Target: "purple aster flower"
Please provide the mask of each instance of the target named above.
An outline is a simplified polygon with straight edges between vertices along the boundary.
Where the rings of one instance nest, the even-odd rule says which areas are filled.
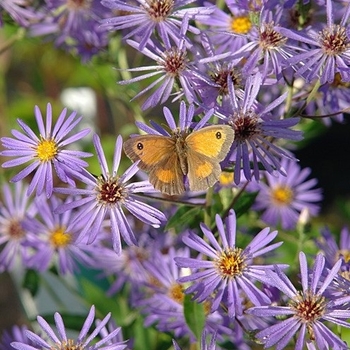
[[[321,232],[321,237],[316,239],[316,244],[325,257],[326,265],[329,269],[341,258],[342,264],[340,274],[344,277],[350,280],[350,233],[348,228],[344,227],[340,232],[339,245],[337,242],[335,237],[328,228],[324,228]]]
[[[326,0],[327,18],[327,23],[322,30],[316,32],[312,28],[300,33],[284,28],[280,29],[281,34],[301,43],[305,43],[309,48],[305,49],[302,53],[296,55],[288,59],[289,64],[295,67],[297,74],[304,77],[309,82],[319,77],[321,84],[330,83],[334,81],[336,72],[341,75],[342,81],[346,82],[350,82],[350,39],[348,33],[348,22],[350,14],[350,4],[345,5],[347,6],[342,11],[343,15],[339,24],[334,24],[333,0]]]
[[[274,346],[276,350],[284,349],[294,337],[296,339],[295,350],[302,350],[308,341],[313,342],[317,349],[324,350],[328,349],[339,350],[344,350],[348,348],[347,344],[335,334],[324,323],[324,321],[337,325],[350,328],[350,323],[346,320],[350,318],[350,310],[342,307],[350,302],[350,296],[329,298],[326,296],[327,290],[337,274],[341,265],[340,259],[331,270],[325,269],[325,259],[322,254],[318,254],[312,269],[308,269],[306,255],[301,251],[299,255],[302,290],[297,290],[285,274],[276,266],[276,272],[270,271],[266,271],[266,275],[270,279],[270,283],[282,291],[289,299],[287,304],[283,301],[283,306],[270,305],[266,306],[256,306],[246,312],[259,317],[265,317],[274,316],[276,321],[282,318],[282,320],[256,334],[256,337],[262,341],[266,348]]]
[[[106,31],[98,27],[99,21],[109,15],[110,15],[110,11],[101,4],[100,0],[45,0],[45,6],[40,10],[45,14],[42,21],[30,27],[30,35],[37,36],[48,35],[50,34],[54,36],[56,45],[61,46],[59,45],[70,43],[81,38],[81,33],[84,32],[87,37],[87,31],[91,32],[91,36],[98,35],[97,32]],[[94,43],[92,40],[90,44]]]
[[[326,126],[330,126],[332,121],[343,122],[344,118],[344,114],[350,105],[349,84],[343,81],[340,74],[336,73],[332,83],[326,83],[320,86],[316,94],[314,94],[313,99],[308,102],[303,113],[305,115],[311,119],[317,119],[322,121]],[[294,96],[296,100],[300,97],[302,105],[305,105],[305,100],[312,92],[314,85],[309,84],[305,84],[305,86],[299,93]]]
[[[248,35],[251,31],[256,32],[256,29],[252,22],[250,15],[251,10],[243,9],[238,6],[234,3],[226,1],[229,11],[220,9],[216,7],[212,15],[202,21],[205,24],[209,27],[208,33],[215,44],[219,53],[226,52],[235,52],[248,42]],[[210,3],[204,3],[207,5]]]
[[[175,248],[170,248],[167,254],[163,254],[160,250],[153,252],[149,259],[143,263],[147,277],[147,281],[144,285],[147,287],[145,295],[136,305],[144,308],[142,312],[147,315],[145,319],[145,326],[149,326],[155,323],[158,330],[165,332],[173,332],[177,338],[189,337],[191,341],[195,341],[195,337],[189,328],[186,322],[184,312],[184,302],[185,296],[182,285],[176,280],[184,273],[183,269],[178,267],[174,260],[175,256],[189,257],[190,253],[188,248],[175,251]],[[231,334],[232,330],[227,327],[225,323],[224,317],[217,312],[212,313],[207,313],[204,330],[210,334],[217,333],[219,341],[223,341],[223,335]]]
[[[30,23],[30,22],[38,20],[40,16],[33,8],[29,6],[30,2],[27,0],[2,0],[0,4],[0,27],[3,23],[1,10],[3,10],[9,14],[13,19],[15,21],[21,25],[27,27]]]
[[[196,92],[201,102],[200,105],[204,110],[221,106],[225,106],[229,98],[228,83],[230,79],[235,86],[235,92],[242,99],[245,76],[241,75],[242,63],[242,59],[233,59],[229,57],[222,57],[227,55],[218,54],[214,44],[216,42],[205,34],[201,34],[201,46],[203,47],[196,46],[197,51],[196,56],[198,58],[195,64],[201,74],[201,78],[195,80],[195,86]],[[202,78],[204,75],[205,79]]]
[[[231,148],[230,160],[235,162],[234,182],[239,185],[241,174],[240,170],[242,167],[245,178],[250,181],[253,176],[258,181],[260,176],[260,165],[270,173],[278,172],[284,173],[280,161],[281,157],[293,158],[292,154],[275,143],[279,139],[287,139],[295,141],[302,139],[302,132],[289,129],[298,123],[299,118],[280,119],[272,116],[270,112],[284,101],[286,94],[281,95],[271,103],[264,107],[258,105],[256,99],[262,83],[261,74],[257,74],[248,78],[245,86],[243,100],[239,99],[235,93],[235,88],[231,80],[228,80],[228,85],[230,100],[230,105],[223,108],[219,108],[216,114],[221,119],[227,124],[231,125],[235,132],[235,139]]]
[[[27,350],[58,349],[75,348],[95,350],[99,349],[104,350],[121,350],[126,348],[125,342],[111,341],[120,332],[120,328],[115,329],[108,334],[104,334],[102,338],[96,342],[93,342],[97,336],[101,336],[101,332],[109,320],[111,315],[110,313],[100,322],[92,332],[88,335],[89,330],[93,324],[95,316],[95,307],[92,306],[81,330],[77,338],[74,339],[67,337],[65,326],[61,315],[57,311],[54,315],[55,324],[56,326],[58,335],[56,335],[54,331],[44,318],[38,315],[37,320],[39,325],[48,339],[47,341],[31,331],[26,331],[26,335],[33,345],[31,346],[23,342],[15,342],[11,343],[12,347],[18,350]]]
[[[198,259],[190,258],[183,258],[179,257],[175,258],[177,265],[183,268],[190,268],[195,271],[188,276],[182,277],[177,280],[182,283],[192,282],[193,284],[184,291],[187,293],[194,293],[193,299],[199,302],[203,302],[212,296],[214,298],[211,309],[213,311],[217,310],[222,302],[227,307],[229,317],[233,318],[236,314],[241,316],[243,312],[243,301],[241,293],[243,292],[249,300],[255,305],[263,305],[270,302],[268,296],[259,289],[254,283],[258,281],[265,283],[269,280],[266,276],[266,270],[274,269],[272,265],[257,265],[253,263],[253,259],[273,250],[280,246],[282,242],[268,245],[277,235],[277,231],[270,232],[268,227],[259,232],[245,249],[236,247],[236,218],[234,210],[230,210],[229,214],[226,220],[226,230],[220,216],[216,214],[216,223],[221,241],[221,245],[209,228],[201,223],[201,228],[208,242],[194,233],[191,232],[182,239],[186,245],[202,254],[205,258]]]
[[[21,182],[19,182],[14,185],[14,191],[6,184],[2,185],[3,203],[0,203],[0,272],[12,269],[16,259],[20,259],[22,265],[26,266],[30,253],[29,254],[28,240],[32,239],[36,236],[24,229],[23,224],[25,217],[33,217],[36,211],[32,203],[32,199],[26,195],[27,187]]]
[[[262,210],[263,212],[261,219],[266,223],[275,227],[280,222],[283,229],[290,230],[295,228],[301,212],[307,208],[309,216],[316,216],[320,209],[320,205],[315,203],[322,201],[321,189],[314,188],[317,183],[316,179],[307,179],[311,172],[311,168],[306,168],[302,169],[294,160],[282,159],[281,163],[286,175],[279,174],[276,176],[266,173],[266,184],[262,181],[253,184],[253,188],[259,191],[253,208],[256,210]]]
[[[84,221],[73,224],[73,211],[67,211],[62,214],[58,214],[54,213],[54,209],[61,205],[67,204],[75,200],[72,198],[67,198],[64,203],[54,195],[47,200],[41,197],[37,197],[35,201],[37,209],[37,214],[36,219],[32,218],[24,221],[23,225],[27,231],[35,234],[35,239],[30,242],[35,251],[33,255],[28,261],[28,266],[41,272],[48,270],[52,264],[57,264],[59,273],[63,274],[79,272],[78,263],[84,266],[94,266],[94,261],[89,254],[91,247],[87,246],[86,242],[76,242],[77,238],[84,226]]]
[[[143,110],[153,107],[160,103],[161,105],[168,100],[176,86],[175,96],[173,101],[178,99],[184,95],[189,103],[192,103],[195,99],[193,80],[201,79],[206,80],[206,78],[196,71],[195,65],[191,63],[185,43],[184,37],[188,27],[188,22],[186,17],[181,28],[180,40],[175,45],[162,45],[155,41],[149,41],[146,46],[141,49],[138,43],[131,40],[127,40],[128,44],[156,62],[156,65],[146,66],[128,69],[128,71],[135,72],[151,71],[128,80],[119,81],[118,83],[124,85],[129,84],[153,77],[159,76],[158,78],[134,96],[132,100],[139,97],[145,93],[156,87],[152,95],[148,97],[142,106]],[[180,86],[180,90],[176,87]]]
[[[84,227],[80,232],[77,242],[85,239],[86,237],[89,244],[95,240],[103,224],[103,220],[108,219],[110,223],[113,244],[113,248],[117,254],[120,254],[122,249],[120,235],[124,238],[125,242],[129,245],[137,245],[137,240],[132,230],[127,217],[123,210],[125,208],[135,217],[147,224],[157,227],[166,219],[163,213],[151,206],[138,200],[137,193],[141,192],[154,191],[152,185],[147,181],[136,182],[127,184],[128,180],[138,172],[137,162],[128,168],[123,175],[119,176],[117,173],[121,159],[122,145],[122,139],[119,135],[116,141],[112,172],[110,172],[107,163],[101,144],[99,136],[95,134],[92,138],[102,172],[102,175],[96,177],[87,171],[79,173],[74,171],[75,177],[87,185],[86,189],[70,188],[56,188],[55,191],[65,194],[83,197],[72,202],[61,205],[56,209],[57,214],[76,208],[80,208],[73,220],[73,224],[84,223]]]
[[[51,196],[53,189],[53,169],[60,180],[66,183],[75,184],[69,174],[71,170],[79,171],[88,164],[80,158],[92,156],[89,153],[67,149],[72,143],[76,142],[88,134],[91,130],[85,129],[69,137],[67,136],[78,124],[83,117],[76,118],[76,112],[71,113],[67,119],[66,117],[67,111],[66,107],[60,114],[54,127],[52,129],[52,109],[50,104],[47,104],[46,119],[46,124],[44,124],[43,118],[38,106],[35,106],[35,116],[39,131],[38,137],[29,126],[19,119],[17,121],[24,133],[14,130],[11,131],[14,138],[6,137],[1,138],[2,145],[8,149],[1,152],[0,155],[15,157],[14,159],[4,162],[1,167],[7,168],[24,164],[28,162],[31,163],[11,179],[12,182],[17,182],[23,179],[33,172],[35,173],[28,188],[28,195],[32,194],[36,188],[36,194],[39,195],[45,190],[47,197]]]
[[[13,350],[11,343],[15,341],[30,345],[31,343],[27,338],[25,333],[28,329],[26,325],[19,326],[15,325],[10,329],[3,332],[0,339],[0,350]]]
[[[130,38],[135,36],[140,38],[140,50],[142,51],[148,41],[155,32],[159,35],[166,47],[171,47],[170,38],[178,44],[180,36],[183,18],[186,17],[200,21],[212,13],[214,9],[213,7],[188,7],[186,6],[196,0],[166,0],[162,1],[156,0],[136,0],[136,4],[128,3],[126,1],[114,0],[103,0],[101,3],[115,12],[124,13],[115,17],[103,20],[101,24],[109,29],[117,30],[126,29],[131,29],[124,37],[125,39]],[[199,34],[199,29],[193,26],[189,26],[189,31],[195,34]]]

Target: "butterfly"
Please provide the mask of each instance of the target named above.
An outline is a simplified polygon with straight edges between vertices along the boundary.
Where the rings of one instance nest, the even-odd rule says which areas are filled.
[[[234,140],[234,131],[230,125],[212,125],[192,132],[185,130],[173,130],[170,136],[156,135],[151,134],[132,137],[124,142],[124,150],[127,156],[134,162],[139,161],[138,167],[148,173],[150,183],[158,190],[163,193],[170,195],[178,195],[185,192],[184,175],[188,176],[189,188],[192,191],[200,191],[205,190],[215,184],[219,178],[221,171],[220,163],[226,156]]]

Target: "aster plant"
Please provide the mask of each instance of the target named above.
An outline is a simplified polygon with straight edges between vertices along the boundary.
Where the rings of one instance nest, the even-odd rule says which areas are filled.
[[[10,274],[24,313],[18,320],[28,327],[12,328],[0,340],[3,349],[39,350],[204,349],[349,349],[350,339],[349,209],[349,200],[345,192],[334,202],[327,197],[327,185],[307,163],[301,148],[312,143],[315,136],[332,131],[326,127],[341,121],[341,134],[345,131],[350,103],[349,84],[349,2],[327,0],[199,1],[189,0],[3,0],[0,4],[1,37],[0,50],[2,80],[0,86],[1,173],[0,180],[0,272]],[[44,112],[35,106],[34,115],[23,110],[40,96],[46,102],[46,94],[58,106],[61,89],[65,89],[62,108],[57,115],[49,103]],[[71,97],[66,86],[87,86],[93,92],[89,100]],[[347,190],[347,185],[325,159],[328,179]],[[217,143],[200,131],[210,124],[231,137],[221,140],[223,133],[214,131]],[[343,161],[341,171],[346,172],[346,157],[340,155],[345,147],[333,148],[332,163]],[[131,138],[145,134],[152,147],[133,142]],[[9,318],[0,307],[1,326]],[[220,147],[225,149],[225,160],[216,154]],[[163,175],[170,179],[165,185],[157,183]],[[1,283],[0,299],[9,286]],[[209,174],[213,182],[193,174]],[[185,176],[187,164],[192,169],[191,176]],[[90,130],[95,130],[91,140],[87,137]]]
[[[55,188],[56,193],[66,194],[74,196],[80,196],[81,198],[71,202],[60,205],[55,209],[56,213],[63,213],[71,210],[75,208],[80,208],[72,220],[72,224],[84,225],[77,238],[78,241],[86,240],[88,244],[94,242],[103,227],[103,220],[108,219],[110,223],[113,247],[116,253],[120,254],[122,249],[121,240],[121,235],[128,245],[137,245],[137,239],[130,225],[127,217],[123,210],[124,206],[128,212],[143,222],[147,224],[159,227],[166,219],[163,213],[157,209],[139,200],[137,194],[141,192],[153,191],[153,188],[148,181],[143,181],[128,183],[128,180],[135,175],[138,170],[136,163],[132,165],[121,175],[117,174],[121,159],[122,145],[122,138],[118,135],[115,145],[115,151],[113,160],[112,171],[109,170],[99,137],[95,134],[93,137],[93,141],[102,173],[100,176],[96,177],[87,171],[81,172],[74,172],[74,176],[81,182],[86,185],[86,189],[74,188]]]
[[[88,333],[94,322],[95,318],[95,307],[91,306],[89,313],[77,338],[73,339],[67,336],[65,326],[61,315],[56,312],[54,316],[55,323],[58,335],[55,334],[55,332],[44,318],[40,316],[37,317],[37,321],[40,327],[46,336],[47,337],[42,337],[33,332],[28,330],[25,332],[26,336],[30,341],[32,346],[25,342],[14,341],[11,344],[13,348],[18,350],[51,349],[54,347],[58,347],[62,349],[66,349],[69,347],[73,347],[89,349],[121,350],[126,348],[128,346],[123,342],[110,342],[120,331],[119,327],[107,334],[104,334],[103,338],[94,343],[96,337],[100,335],[111,316],[111,314],[107,314],[103,319],[90,334]]]
[[[179,282],[184,283],[192,282],[193,284],[186,289],[186,293],[192,293],[194,299],[200,302],[207,300],[213,295],[213,298],[211,310],[214,311],[219,308],[221,303],[228,309],[228,315],[232,318],[237,314],[242,316],[243,310],[243,301],[241,293],[243,292],[252,303],[256,305],[262,305],[270,301],[269,297],[260,290],[255,284],[255,281],[266,282],[266,271],[273,268],[273,266],[265,265],[260,266],[253,263],[253,259],[261,255],[271,251],[280,246],[282,242],[268,245],[277,235],[277,231],[271,232],[266,228],[258,233],[248,246],[243,249],[236,246],[236,219],[234,211],[231,210],[226,221],[226,230],[220,216],[216,215],[216,223],[222,244],[221,245],[207,226],[201,224],[201,229],[209,243],[195,234],[191,233],[183,238],[185,244],[210,259],[203,259],[185,258],[177,257],[175,260],[178,265],[183,268],[189,268],[194,271],[188,276],[179,278]]]
[[[7,168],[21,165],[29,162],[29,164],[10,180],[14,183],[22,180],[33,172],[35,173],[28,188],[27,194],[29,195],[35,192],[39,195],[44,192],[48,198],[53,193],[54,172],[62,182],[74,184],[69,173],[71,169],[78,171],[89,164],[81,159],[92,155],[86,152],[68,149],[68,146],[78,141],[87,135],[91,131],[87,128],[69,136],[70,132],[78,125],[82,117],[76,118],[78,112],[73,112],[67,117],[67,108],[63,109],[54,125],[53,124],[52,108],[49,102],[47,106],[45,122],[38,106],[35,107],[34,111],[39,133],[38,135],[25,123],[21,119],[16,120],[24,133],[12,129],[12,134],[15,138],[5,137],[1,137],[1,142],[5,150],[0,153],[3,156],[9,156],[15,158],[1,164],[3,168]]]
[[[348,349],[347,344],[328,328],[323,322],[326,321],[344,327],[350,328],[350,324],[346,321],[350,316],[350,312],[346,306],[350,300],[350,296],[328,298],[324,296],[328,287],[336,277],[341,265],[341,260],[338,260],[331,270],[325,269],[325,260],[324,256],[320,254],[316,257],[314,265],[312,269],[308,268],[306,257],[304,253],[300,251],[299,258],[302,290],[297,290],[285,274],[278,267],[275,272],[268,270],[267,275],[270,279],[270,283],[282,291],[288,299],[286,306],[274,306],[276,305],[254,307],[247,311],[256,316],[271,316],[278,317],[285,316],[287,318],[257,333],[257,337],[263,342],[266,349],[275,345],[277,350],[284,349],[293,337],[297,335],[295,345],[295,349],[303,349],[307,341],[314,343],[314,346],[319,349]]]

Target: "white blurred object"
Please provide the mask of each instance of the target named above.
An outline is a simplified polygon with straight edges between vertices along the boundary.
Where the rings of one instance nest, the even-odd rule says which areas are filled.
[[[97,113],[97,101],[95,92],[91,88],[87,87],[80,87],[76,88],[67,88],[63,90],[60,97],[63,105],[71,110],[77,111],[79,115],[83,115],[82,123],[93,129],[95,129],[94,120]]]

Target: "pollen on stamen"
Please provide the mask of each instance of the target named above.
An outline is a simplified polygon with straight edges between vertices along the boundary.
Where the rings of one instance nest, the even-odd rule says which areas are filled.
[[[241,275],[246,267],[246,260],[243,254],[243,250],[240,248],[235,248],[233,249],[228,249],[222,252],[220,256],[217,259],[215,263],[219,273],[223,278],[234,278]]]
[[[185,69],[187,60],[186,56],[186,52],[178,49],[179,48],[174,47],[164,52],[164,63],[162,63],[166,72],[170,75],[175,77],[177,76]]]
[[[9,224],[6,231],[7,231],[7,233],[11,238],[12,239],[20,239],[24,237],[25,236],[25,232],[19,220],[17,219],[13,219]]]
[[[283,36],[274,29],[274,23],[265,23],[261,26],[259,36],[259,43],[261,47],[265,50],[269,50],[280,47],[286,43],[287,39],[287,38]]]
[[[42,139],[37,146],[36,151],[38,159],[43,162],[47,162],[51,161],[56,157],[58,153],[58,149],[55,141],[50,139],[49,140],[45,139]]]
[[[236,17],[232,17],[230,25],[230,28],[233,33],[240,34],[248,34],[252,27],[252,23],[248,17],[246,16],[238,16]]]
[[[305,323],[310,324],[316,321],[321,318],[324,314],[326,310],[326,298],[322,296],[316,295],[309,291],[305,293],[300,292],[297,296],[289,302],[290,306],[295,310],[295,317],[298,317],[301,321]]]
[[[294,193],[292,189],[290,187],[286,186],[276,186],[278,187],[274,188],[271,194],[272,198],[272,200],[276,205],[280,205],[285,206],[283,205],[288,205],[293,201],[294,197]]]
[[[245,142],[253,138],[258,134],[262,132],[259,126],[259,120],[257,115],[252,111],[248,111],[244,112],[240,112],[236,112],[232,115],[228,124],[231,125],[235,132],[235,139],[239,142]]]
[[[98,179],[98,183],[97,190],[98,194],[97,197],[99,202],[103,205],[114,205],[124,200],[127,195],[127,192],[125,188],[119,180],[119,177],[110,177],[106,179],[101,175]]]
[[[82,344],[75,344],[75,341],[72,339],[67,339],[66,341],[62,341],[56,345],[52,346],[50,350],[84,350],[84,346],[83,348]]]
[[[171,298],[172,299],[180,304],[182,304],[184,299],[183,287],[179,284],[173,284],[170,288],[168,294]]]
[[[153,21],[158,22],[164,21],[172,12],[174,5],[174,0],[150,0],[146,1],[147,6],[143,5],[142,6],[147,12],[149,16]]]
[[[50,240],[52,245],[56,248],[63,248],[70,244],[72,237],[70,236],[72,235],[67,232],[65,227],[56,227],[51,233]]]
[[[323,52],[328,55],[338,55],[344,52],[350,48],[350,42],[348,39],[345,27],[339,25],[335,25],[330,28],[328,27],[322,30],[319,34],[319,41],[322,47]]]

